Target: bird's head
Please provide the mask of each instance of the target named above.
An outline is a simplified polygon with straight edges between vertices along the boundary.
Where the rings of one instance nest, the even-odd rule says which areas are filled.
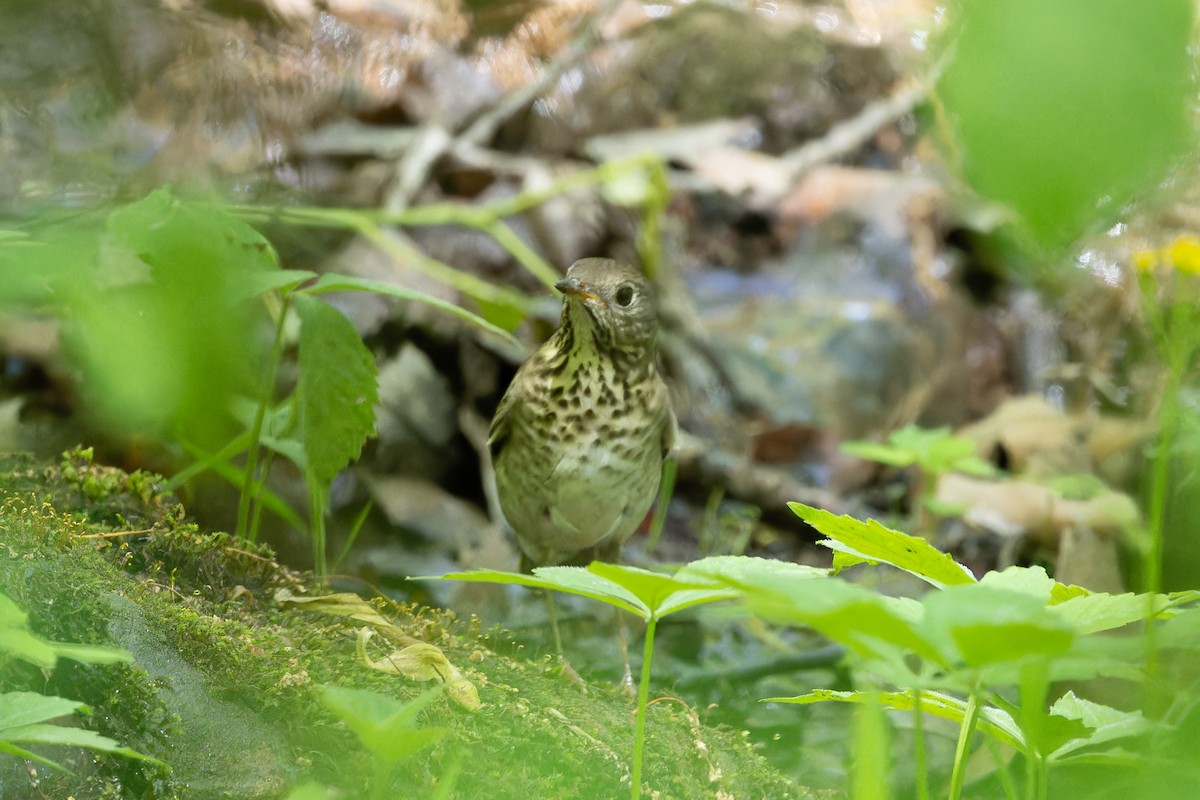
[[[555,285],[564,294],[563,328],[588,333],[598,349],[639,357],[652,354],[657,328],[655,298],[652,284],[640,271],[629,265],[608,258],[584,258],[571,265],[565,278]]]

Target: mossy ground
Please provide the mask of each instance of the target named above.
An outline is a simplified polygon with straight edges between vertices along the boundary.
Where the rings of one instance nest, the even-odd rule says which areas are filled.
[[[277,564],[270,553],[222,534],[203,534],[185,522],[183,509],[153,491],[153,477],[97,467],[78,456],[49,467],[12,457],[0,465],[0,588],[29,612],[33,629],[49,639],[118,644],[135,654],[133,666],[91,666],[63,662],[49,675],[11,663],[1,675],[5,689],[28,689],[82,700],[96,711],[80,722],[174,766],[170,774],[146,763],[79,752],[53,754],[73,767],[74,776],[38,770],[39,790],[48,796],[168,798],[285,796],[291,786],[312,780],[360,797],[373,788],[374,764],[349,731],[319,703],[317,691],[322,684],[352,685],[408,700],[428,686],[369,669],[355,655],[357,622],[281,606],[272,599],[281,587],[298,594],[322,593],[319,582]],[[432,796],[443,776],[457,772],[452,797],[523,798],[613,798],[627,796],[633,725],[632,701],[613,686],[582,686],[565,678],[551,663],[522,661],[489,651],[477,626],[439,611],[377,599],[376,608],[415,639],[435,644],[477,685],[483,708],[469,713],[442,697],[424,711],[421,724],[450,728],[450,736],[396,768],[384,797]],[[650,707],[643,796],[666,798],[794,798],[810,796],[774,772],[735,731],[706,728],[681,700],[663,700]],[[3,796],[21,796],[26,770],[0,770]]]

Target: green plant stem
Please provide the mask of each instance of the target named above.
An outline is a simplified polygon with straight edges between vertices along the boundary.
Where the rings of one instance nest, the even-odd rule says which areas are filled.
[[[1145,588],[1147,600],[1146,618],[1143,627],[1143,642],[1146,664],[1147,708],[1152,713],[1162,708],[1166,701],[1156,687],[1159,668],[1157,632],[1154,610],[1156,595],[1162,591],[1162,577],[1164,550],[1164,526],[1172,458],[1171,444],[1174,440],[1180,412],[1179,399],[1183,370],[1181,365],[1168,362],[1168,373],[1160,411],[1160,422],[1151,471],[1150,495],[1148,499],[1147,526],[1150,539],[1149,550],[1145,560]]]
[[[328,572],[326,554],[326,535],[325,518],[328,505],[328,498],[329,486],[316,478],[309,469],[306,474],[309,494],[309,532],[312,545],[314,564],[314,570],[319,577],[325,577]]]
[[[968,698],[963,721],[960,728],[952,771],[950,789],[948,795],[949,800],[961,800],[965,777],[966,764],[970,751],[970,746],[981,710],[978,693],[973,691]]]
[[[929,800],[927,755],[925,735],[923,725],[922,697],[920,688],[916,688],[912,691],[914,702],[913,712],[914,758],[917,796],[918,800]]]
[[[266,377],[249,436],[249,441],[240,492],[237,517],[236,536],[240,538],[248,538],[251,533],[248,529],[251,507],[255,494],[252,490],[258,470],[263,424],[274,394],[277,371],[282,358],[284,343],[284,330],[290,303],[290,297],[285,294],[279,308],[275,334]]]
[[[657,619],[651,616],[647,621],[643,651],[636,715],[633,760],[631,770],[631,800],[640,800],[642,766],[644,747],[646,718],[653,646]]]

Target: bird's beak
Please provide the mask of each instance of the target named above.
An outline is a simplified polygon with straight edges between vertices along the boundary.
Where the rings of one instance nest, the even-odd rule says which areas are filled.
[[[567,295],[576,297],[585,302],[593,302],[603,307],[608,308],[608,303],[599,296],[589,290],[580,282],[574,278],[565,278],[556,283],[555,287],[560,291]]]

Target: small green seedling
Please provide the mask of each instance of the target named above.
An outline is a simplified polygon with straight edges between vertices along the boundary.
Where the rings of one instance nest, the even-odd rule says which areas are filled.
[[[631,567],[594,562],[587,567],[544,567],[535,569],[532,575],[489,570],[451,573],[438,577],[419,578],[512,584],[584,596],[629,612],[645,621],[646,630],[638,693],[631,775],[631,798],[640,799],[647,705],[654,638],[658,621],[671,614],[696,606],[737,597],[736,591],[688,568],[669,575]],[[716,557],[690,566],[724,560]]]

